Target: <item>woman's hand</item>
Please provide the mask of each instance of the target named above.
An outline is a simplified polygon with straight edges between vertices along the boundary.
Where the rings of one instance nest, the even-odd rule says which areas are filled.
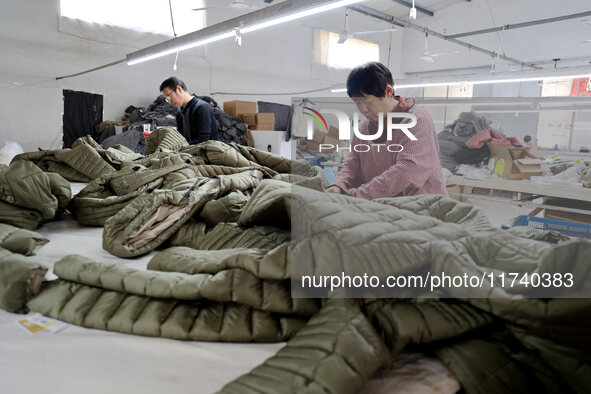
[[[326,193],[329,193],[342,194],[342,192],[340,188],[336,186],[331,186],[326,189],[325,190]]]

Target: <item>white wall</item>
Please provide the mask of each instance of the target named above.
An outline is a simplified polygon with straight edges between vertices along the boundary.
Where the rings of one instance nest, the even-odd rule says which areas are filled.
[[[8,140],[16,140],[28,151],[38,148],[60,148],[63,106],[62,89],[80,90],[104,95],[104,120],[119,120],[128,105],[145,106],[152,102],[157,95],[160,82],[169,76],[176,75],[186,82],[191,92],[202,95],[218,92],[232,93],[213,96],[220,103],[228,99],[260,100],[289,103],[292,95],[256,95],[238,96],[237,93],[286,93],[312,90],[344,82],[348,71],[336,72],[313,63],[313,28],[320,28],[340,32],[344,25],[344,9],[245,35],[242,47],[238,47],[230,40],[179,53],[178,72],[173,72],[174,55],[131,66],[124,63],[84,75],[55,81],[55,77],[79,72],[124,58],[126,54],[169,38],[148,34],[131,34],[116,40],[116,45],[82,38],[59,31],[59,0],[23,0],[4,5],[0,21],[0,51],[4,54],[0,68],[0,87],[9,94],[9,105],[0,106],[0,147]],[[352,16],[352,27],[357,30],[386,28],[388,24],[359,15]],[[380,34],[363,38],[380,44],[382,61],[387,57],[388,35]],[[400,51],[402,33],[396,31],[393,38],[393,51]],[[219,11],[218,20],[231,18],[227,11]],[[394,72],[400,69],[399,60],[394,60],[391,65]],[[207,24],[218,22],[214,14]],[[315,95],[331,95],[328,91]]]

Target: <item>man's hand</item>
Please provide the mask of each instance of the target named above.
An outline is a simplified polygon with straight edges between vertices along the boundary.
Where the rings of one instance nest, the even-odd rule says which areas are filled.
[[[330,193],[341,194],[342,192],[340,188],[336,186],[332,186],[325,189],[325,192]]]

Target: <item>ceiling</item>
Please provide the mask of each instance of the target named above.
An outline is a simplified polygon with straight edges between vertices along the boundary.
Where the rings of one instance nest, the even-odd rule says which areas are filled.
[[[415,24],[446,35],[462,33],[578,13],[591,10],[590,0],[574,0],[560,3],[552,0],[471,0],[416,0],[416,6],[432,11],[433,16],[418,12]],[[591,60],[591,24],[583,23],[580,18],[499,32],[467,36],[458,39],[487,50],[494,51],[527,63],[538,62],[541,67],[554,67],[553,59],[559,58],[558,66],[577,66],[588,65]],[[493,61],[490,55],[480,53],[432,36],[429,40],[429,53],[439,53],[460,52],[435,58],[434,62],[429,63],[419,60],[424,51],[425,34],[407,27],[402,30],[403,38],[401,47],[394,49],[396,54],[403,57],[402,66],[405,72],[424,73],[450,69],[491,66]],[[394,0],[365,0],[361,4],[409,22],[409,7]],[[208,18],[212,24],[253,10],[238,11],[227,8],[213,10]],[[363,31],[372,20],[376,27],[383,29],[385,22],[352,12],[352,27],[360,26]],[[323,16],[327,28],[340,32],[342,23],[340,13]],[[520,67],[512,63],[498,59],[495,64],[498,70],[511,70]],[[247,0],[253,7],[260,8],[268,6],[263,0]],[[228,4],[233,0],[209,0],[209,4]],[[365,36],[369,40],[380,40],[384,37]],[[312,25],[311,20],[301,21],[301,25]],[[282,1],[276,0],[271,4],[277,4]],[[361,19],[371,20],[364,24]],[[317,27],[324,22],[316,22]],[[338,16],[338,23],[334,20]]]

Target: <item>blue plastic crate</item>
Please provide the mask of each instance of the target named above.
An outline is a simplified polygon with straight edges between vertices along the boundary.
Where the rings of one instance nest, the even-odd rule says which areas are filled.
[[[514,219],[512,225],[515,226],[528,226],[543,230],[551,230],[559,232],[569,236],[584,238],[591,238],[591,225],[588,224],[566,221],[522,215]]]

